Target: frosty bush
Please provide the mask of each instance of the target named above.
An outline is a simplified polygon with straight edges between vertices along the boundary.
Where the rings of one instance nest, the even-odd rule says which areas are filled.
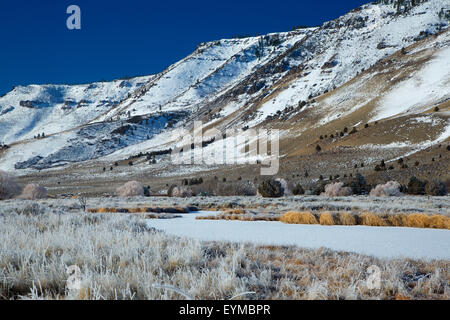
[[[223,183],[217,185],[217,189],[215,191],[216,194],[222,196],[254,196],[258,193],[257,192],[255,185],[251,182],[247,181],[235,181],[237,182]]]
[[[171,194],[172,197],[180,197],[185,198],[194,196],[193,195],[193,191],[191,188],[184,186],[177,186],[172,189]]]
[[[279,178],[274,181],[278,181],[281,185],[284,190],[284,195],[288,195],[286,196],[292,195],[292,193],[288,186],[288,184],[286,180],[282,178]]]
[[[129,197],[140,196],[144,196],[144,189],[140,182],[134,181],[130,181],[125,184],[117,189],[117,194],[121,197]]]
[[[375,188],[371,190],[370,195],[371,196],[377,197],[388,196],[398,196],[402,195],[401,190],[400,192],[401,186],[398,182],[394,181],[390,181],[385,184],[381,184],[376,186]]]
[[[20,198],[30,200],[40,199],[44,199],[47,198],[47,190],[43,187],[37,184],[33,183],[31,184],[26,185],[20,197]]]
[[[340,182],[336,182],[338,183],[334,183],[326,185],[324,195],[328,196],[329,197],[335,197],[348,196],[352,195],[352,189],[348,187],[344,187],[344,183]]]
[[[15,176],[10,175],[10,174],[0,170],[0,200],[10,199],[20,194],[21,190],[20,186],[17,183],[14,177]]]

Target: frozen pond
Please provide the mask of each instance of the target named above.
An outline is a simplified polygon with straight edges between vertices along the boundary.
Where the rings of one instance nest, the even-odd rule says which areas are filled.
[[[164,231],[168,234],[193,238],[204,241],[214,241],[245,242],[263,245],[295,245],[300,247],[316,249],[323,247],[338,251],[352,252],[384,258],[442,259],[450,261],[450,230],[425,229],[393,227],[341,226],[299,225],[292,225],[276,222],[254,221],[196,220],[196,216],[207,216],[215,214],[215,212],[201,212],[192,214],[183,214],[182,218],[165,220],[149,220],[148,224],[152,227]]]

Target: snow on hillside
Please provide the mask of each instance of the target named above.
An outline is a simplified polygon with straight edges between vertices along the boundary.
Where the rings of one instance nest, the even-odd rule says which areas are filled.
[[[126,115],[128,111],[133,115],[142,115],[159,111],[160,106],[164,111],[186,110],[202,103],[204,99],[220,93],[227,88],[237,83],[252,72],[255,68],[260,67],[275,57],[284,52],[306,36],[310,29],[306,29],[287,33],[265,35],[266,40],[270,45],[261,49],[262,37],[252,37],[240,39],[221,40],[201,45],[194,53],[171,67],[146,85],[145,92],[138,97],[126,102],[121,106],[104,115],[102,119]]]
[[[0,159],[0,167],[4,170],[45,169],[58,167],[66,164],[95,159],[108,155],[118,150],[132,146],[141,142],[148,141],[181,120],[185,115],[181,113],[160,113],[146,118],[133,118],[126,121],[117,121],[97,123],[82,127],[76,130],[67,131],[55,134],[44,139],[33,139],[12,147],[6,151],[6,155]]]
[[[343,116],[339,104],[360,94],[359,101],[351,105],[345,112],[353,112],[375,97],[359,93],[356,89],[375,75],[367,74],[345,92],[318,108],[312,99],[344,84],[382,59],[448,26],[448,21],[438,14],[444,9],[450,10],[448,0],[431,0],[419,4],[406,13],[397,14],[394,5],[367,4],[319,28],[302,29],[289,32],[249,38],[222,40],[201,44],[193,53],[157,75],[116,81],[81,85],[34,85],[16,88],[0,99],[0,142],[11,144],[11,148],[2,152],[1,169],[47,168],[73,162],[106,157],[110,159],[170,147],[173,143],[168,136],[172,127],[189,127],[191,119],[205,118],[209,124],[219,122],[219,128],[257,126],[269,117],[288,108],[297,110],[300,102],[311,101],[303,108],[311,110],[318,126]],[[448,98],[449,71],[448,44],[441,41],[441,52],[421,70],[389,91],[377,110],[375,120],[388,117]],[[144,120],[158,117],[163,112],[174,118],[163,126],[128,123],[133,117],[142,116]],[[136,131],[144,134],[132,136],[129,130],[113,134],[125,124],[136,126]],[[43,133],[47,136],[43,139],[33,139]]]
[[[379,104],[376,116],[371,120],[374,121],[411,112],[419,112],[432,106],[439,102],[443,102],[450,99],[450,46],[439,51],[439,52],[423,69],[418,71],[407,80],[403,82],[386,95]]]
[[[412,44],[427,34],[432,34],[448,26],[448,21],[439,18],[439,12],[444,8],[450,9],[450,5],[447,1],[439,0],[431,0],[415,7],[405,14],[396,15],[396,10],[393,5],[371,4],[366,5],[335,20],[324,24],[321,28],[316,30],[299,48],[290,53],[288,61],[292,67],[300,65],[304,68],[305,72],[299,77],[285,86],[285,88],[261,105],[255,118],[247,125],[254,126],[262,122],[269,116],[290,107],[297,107],[298,103],[332,90],[352,79],[360,72],[368,69],[381,59],[386,57],[403,48]]]
[[[67,130],[86,124],[119,103],[138,88],[147,82],[152,76],[147,76],[124,80],[78,85],[41,85],[19,86],[6,95],[0,98],[0,142],[8,144],[20,140],[31,139],[36,135],[44,133],[48,135]]]

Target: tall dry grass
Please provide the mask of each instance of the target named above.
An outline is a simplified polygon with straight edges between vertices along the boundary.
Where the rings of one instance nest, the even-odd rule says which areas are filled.
[[[280,217],[280,221],[284,223],[293,224],[318,224],[318,222],[316,218],[312,213],[308,212],[297,212],[294,211],[286,213]]]
[[[279,221],[290,224],[318,224],[331,226],[334,225],[344,225],[349,226],[360,225],[378,227],[388,226],[399,227],[429,228],[444,229],[450,229],[450,218],[442,215],[430,215],[422,213],[402,214],[380,214],[366,211],[360,214],[355,213],[343,212],[329,213],[331,212],[320,212],[315,214],[315,215],[310,212],[289,212],[282,215],[279,219]]]
[[[325,212],[320,214],[319,223],[322,225],[327,225],[329,226],[334,225],[336,224],[332,214],[328,212]]]
[[[227,299],[245,292],[255,292],[250,296],[240,296],[243,299],[450,299],[450,292],[448,284],[450,261],[383,260],[356,254],[337,252],[325,249],[309,250],[292,247],[278,247],[223,243],[207,243],[176,237],[171,237],[148,227],[146,222],[132,215],[111,215],[61,212],[45,207],[14,211],[0,208],[0,280],[0,299],[153,299],[183,299],[187,296],[197,299]],[[80,290],[67,289],[67,267],[77,265],[81,272]],[[382,280],[380,289],[370,289],[367,282],[369,276],[368,269],[372,264],[380,267]]]

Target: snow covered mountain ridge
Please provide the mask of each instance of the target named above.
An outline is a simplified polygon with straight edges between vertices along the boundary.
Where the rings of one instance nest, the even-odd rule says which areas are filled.
[[[346,119],[346,126],[356,126],[364,122],[377,121],[407,114],[420,114],[433,106],[445,104],[449,98],[450,58],[448,28],[450,13],[450,4],[445,0],[413,1],[384,1],[363,6],[318,28],[310,28],[249,38],[222,40],[201,44],[193,53],[157,75],[83,85],[35,85],[19,87],[0,98],[0,142],[9,145],[0,152],[0,168],[21,170],[26,169],[41,169],[100,158],[116,153],[124,157],[140,152],[169,149],[173,143],[167,137],[172,127],[187,126],[195,119],[219,128],[267,126],[282,128],[290,139],[304,139],[303,144],[315,143],[308,132],[329,131],[339,121]],[[385,86],[374,80],[389,72],[398,73],[390,86]],[[448,128],[444,113],[441,118],[429,120],[440,124],[442,130],[440,139],[445,141]],[[400,65],[412,68],[408,74],[400,76]],[[401,51],[404,55],[394,63],[386,62]],[[286,148],[286,154],[299,151]],[[410,67],[406,61],[415,65],[416,69]]]

